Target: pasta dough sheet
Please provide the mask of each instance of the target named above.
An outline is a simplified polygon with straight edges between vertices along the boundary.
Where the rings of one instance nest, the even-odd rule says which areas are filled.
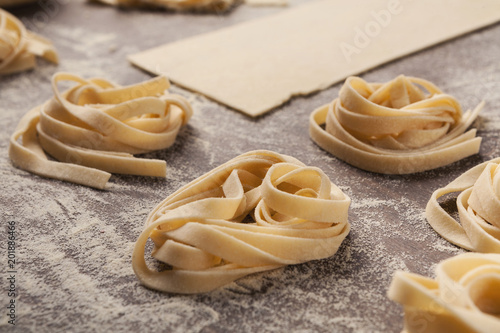
[[[135,65],[153,74],[164,74],[177,84],[196,91],[251,116],[258,116],[285,102],[294,95],[302,95],[323,89],[351,75],[362,72],[394,59],[496,22],[500,20],[500,2],[496,0],[483,0],[480,7],[474,0],[436,1],[429,0],[413,1],[396,1],[378,0],[369,2],[358,0],[353,1],[327,0],[304,5],[274,15],[154,48],[137,54],[130,55],[129,60]]]

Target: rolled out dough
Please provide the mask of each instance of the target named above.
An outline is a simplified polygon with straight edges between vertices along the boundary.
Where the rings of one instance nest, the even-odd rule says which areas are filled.
[[[251,116],[258,116],[285,102],[294,95],[304,95],[327,87],[351,75],[359,73],[394,59],[496,22],[500,20],[500,2],[496,0],[484,0],[479,4],[473,0],[421,1],[397,0],[350,1],[326,0],[303,5],[277,14],[157,47],[128,57],[134,65],[154,74],[164,74],[177,84],[196,91]]]

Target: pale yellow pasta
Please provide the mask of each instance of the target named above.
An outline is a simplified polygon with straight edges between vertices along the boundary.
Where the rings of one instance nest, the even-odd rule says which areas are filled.
[[[152,7],[157,7],[178,10],[203,9],[212,10],[225,10],[231,6],[236,0],[91,0],[94,1],[101,2],[106,4],[115,6]]]
[[[385,84],[369,83],[358,77],[348,77],[339,93],[339,97],[329,104],[316,109],[310,116],[310,136],[315,143],[338,158],[363,170],[387,174],[404,174],[420,172],[444,166],[471,155],[476,154],[479,150],[481,138],[475,138],[476,130],[472,129],[466,132],[482,108],[484,103],[479,104],[474,110],[463,113],[459,102],[453,97],[444,93],[433,84],[425,80],[411,77],[400,76]]]
[[[198,293],[210,291],[246,275],[302,262],[329,257],[335,254],[349,231],[348,214],[350,199],[318,168],[306,166],[294,158],[268,151],[253,151],[234,158],[183,187],[165,199],[149,214],[145,227],[138,239],[133,254],[133,269],[142,283],[150,288],[173,293]],[[173,268],[160,272],[148,268],[144,256],[148,237],[154,242],[153,257]]]
[[[42,176],[63,180],[102,189],[112,173],[165,177],[166,173],[166,161],[136,158],[132,155],[167,148],[173,144],[180,129],[190,118],[192,114],[191,106],[183,97],[167,93],[170,82],[163,76],[139,84],[122,87],[102,79],[94,79],[86,80],[74,75],[65,73],[56,73],[52,79],[53,98],[28,112],[21,120],[10,140],[9,155],[14,165],[20,168]],[[64,92],[59,91],[60,82],[70,82],[75,85]],[[59,161],[49,160],[44,151]],[[22,137],[22,142],[17,141]]]
[[[54,63],[58,63],[58,56],[51,42],[40,36],[31,32],[27,31],[21,21],[6,11],[0,8],[0,75],[14,73],[34,68],[36,64],[36,55]]]
[[[431,226],[442,236],[453,244],[469,250],[488,253],[500,253],[500,157],[481,164],[469,170],[446,186],[435,191],[427,204],[426,217]],[[446,194],[460,192],[456,200],[460,223],[447,213],[439,204],[438,199]]]
[[[389,298],[403,305],[405,310],[405,320],[404,333],[440,333],[444,332],[463,333],[475,332],[480,333],[500,332],[500,254],[489,254],[467,253],[443,261],[436,267],[436,279],[430,279],[419,275],[403,272],[396,272],[388,293]]]

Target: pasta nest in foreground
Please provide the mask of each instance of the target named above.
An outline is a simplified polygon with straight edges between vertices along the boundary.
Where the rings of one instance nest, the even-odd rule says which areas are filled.
[[[478,152],[482,138],[475,138],[476,130],[472,129],[466,132],[482,108],[485,103],[480,103],[474,110],[463,113],[459,102],[453,97],[444,93],[431,82],[417,78],[401,76],[387,83],[369,83],[358,77],[350,77],[346,80],[339,93],[339,97],[332,102],[315,110],[310,117],[310,136],[315,143],[338,158],[363,170],[387,174],[406,174],[424,171],[447,165]]]
[[[481,164],[469,170],[443,188],[436,189],[427,205],[426,216],[429,223],[438,233],[453,244],[469,250],[488,253],[500,253],[500,157]],[[438,199],[449,193],[459,193],[456,201],[460,224],[439,205]]]
[[[472,332],[483,333],[500,332],[500,254],[491,254],[466,253],[444,260],[436,266],[436,279],[430,279],[419,275],[403,272],[396,272],[388,292],[389,298],[403,305],[405,310],[405,320],[404,333],[442,332],[467,333]]]
[[[34,68],[36,64],[36,55],[54,63],[58,63],[58,56],[52,43],[48,40],[34,33],[28,31],[22,23],[15,16],[0,8],[0,75],[10,74]]]
[[[236,157],[188,184],[169,196],[149,214],[145,227],[136,243],[133,255],[133,269],[142,283],[150,288],[173,293],[197,293],[210,291],[246,275],[273,269],[286,265],[302,263],[311,260],[326,258],[335,254],[349,231],[348,214],[350,199],[338,187],[333,184],[321,169],[306,166],[294,158],[268,151],[254,151]],[[172,268],[161,272],[149,268],[144,257],[148,237],[154,242],[153,257]]]
[[[75,75],[64,73],[56,73],[51,80],[54,97],[30,111],[22,118],[10,140],[9,155],[14,165],[20,168],[39,175],[102,189],[106,184],[112,173],[166,177],[166,161],[133,157],[133,155],[167,148],[173,144],[181,127],[186,124],[192,115],[192,109],[188,101],[181,96],[167,93],[170,82],[162,76],[141,83],[123,87],[99,78],[86,80]],[[75,85],[62,93],[59,88],[59,83],[73,83]],[[59,161],[48,160],[45,152]]]

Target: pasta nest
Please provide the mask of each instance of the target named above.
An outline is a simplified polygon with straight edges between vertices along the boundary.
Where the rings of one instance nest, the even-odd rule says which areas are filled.
[[[22,118],[10,140],[9,154],[13,163],[20,168],[46,177],[59,179],[98,188],[104,188],[111,173],[166,177],[166,161],[137,158],[132,155],[168,148],[173,144],[181,127],[186,124],[192,115],[192,107],[182,96],[167,93],[170,82],[162,76],[141,83],[123,87],[99,78],[86,80],[75,75],[64,73],[56,73],[51,80],[54,97],[29,112]],[[75,85],[62,93],[59,88],[61,81]],[[60,162],[48,160],[44,151],[53,157]],[[17,141],[22,136],[22,144]]]
[[[445,187],[436,190],[427,204],[426,213],[427,220],[436,231],[446,239],[454,244],[469,250],[488,253],[500,253],[500,157],[481,164],[469,170]],[[459,193],[456,200],[460,223],[447,213],[438,202],[439,198],[450,193]]]
[[[489,254],[467,253],[443,261],[436,266],[436,280],[414,274],[403,272],[396,272],[388,292],[389,298],[403,305],[405,309],[405,332],[409,333],[420,332],[442,332],[444,327],[449,332],[461,333],[470,332],[487,333],[500,331],[500,254]]]
[[[463,113],[459,102],[453,97],[444,93],[430,81],[401,75],[388,83],[369,83],[358,77],[350,77],[346,80],[339,93],[339,97],[329,104],[319,108],[312,113],[310,119],[310,133],[312,140],[324,149],[342,160],[363,170],[387,174],[406,174],[429,170],[449,164],[478,152],[481,140],[475,137],[475,128],[465,132],[476,118],[485,103],[479,104],[474,110]]]
[[[188,184],[169,196],[149,214],[145,227],[136,243],[133,255],[133,268],[140,281],[148,287],[163,291],[177,293],[198,293],[212,290],[248,274],[274,269],[286,265],[302,263],[307,261],[329,257],[335,254],[349,231],[348,214],[350,199],[338,187],[333,184],[321,169],[306,166],[294,158],[268,151],[254,151],[236,157]],[[170,266],[169,270],[159,272],[148,267],[144,257],[148,237],[154,242],[153,257]]]
[[[54,63],[58,63],[58,56],[52,43],[46,39],[34,33],[27,31],[21,21],[6,11],[0,8],[0,75],[5,74],[10,74],[34,68],[36,64],[36,55]]]
[[[235,3],[235,0],[91,0],[115,6],[132,7],[155,7],[176,10],[198,10],[221,11],[225,11]]]

